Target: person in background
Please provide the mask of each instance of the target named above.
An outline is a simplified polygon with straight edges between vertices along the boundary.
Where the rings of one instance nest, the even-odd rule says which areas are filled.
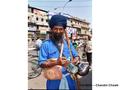
[[[60,90],[58,89],[63,90],[76,90],[77,85],[74,79],[73,80],[70,74],[66,69],[64,66],[69,63],[67,62],[71,59],[70,56],[69,48],[68,47],[67,42],[64,38],[65,31],[67,23],[67,18],[65,16],[59,15],[55,15],[53,16],[52,17],[49,22],[49,25],[51,29],[51,34],[49,39],[44,41],[41,46],[39,56],[39,63],[42,68],[48,68],[53,67],[57,65],[60,65],[62,67],[61,71],[63,76],[61,80],[47,80],[46,85],[47,90]],[[73,65],[76,61],[77,63],[78,54],[73,45],[72,44],[71,42],[70,45],[71,50],[74,60]],[[64,44],[63,51],[63,55],[66,59],[67,60],[62,59],[62,61],[59,57],[60,53],[59,50],[62,44]],[[55,58],[57,59],[53,62],[50,62],[49,58]]]
[[[35,43],[36,49],[38,53],[37,53],[39,56],[39,51],[42,43],[42,39],[41,41],[40,37],[37,37],[37,39]]]
[[[88,42],[87,40],[85,49],[87,57],[87,62],[88,60],[90,67],[92,63],[92,44],[91,37],[88,37]]]
[[[78,52],[81,59],[82,59],[82,54],[83,52],[82,47],[82,43],[80,39],[79,38],[78,47]]]
[[[75,48],[76,50],[78,46],[78,45],[76,41],[77,40],[74,40],[73,45]]]

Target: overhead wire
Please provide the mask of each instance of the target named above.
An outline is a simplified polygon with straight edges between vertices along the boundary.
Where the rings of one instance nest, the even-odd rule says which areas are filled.
[[[50,1],[51,0],[47,1],[35,0],[28,0],[28,2],[66,2],[62,0],[56,1],[58,0],[54,0]],[[90,2],[92,0],[81,0],[83,1],[79,0],[72,0],[72,2]]]
[[[65,8],[72,8],[70,7],[74,8],[83,7],[93,7],[91,6],[68,6]],[[55,6],[39,6],[42,7],[57,7]],[[60,7],[59,5],[58,7]]]
[[[30,3],[36,3],[41,2],[39,3],[44,2],[44,3],[49,2],[53,2],[51,3],[55,2],[59,2],[57,3],[62,2],[66,2],[62,0],[45,0],[47,1],[43,0],[45,1],[37,0],[29,0],[28,3],[32,2]],[[65,8],[75,8],[84,7],[82,8],[89,7],[93,7],[90,5],[86,5],[84,6],[68,6]],[[76,3],[81,2],[87,2],[92,0],[72,0],[72,2],[78,2]],[[41,6],[39,7],[57,7],[52,5],[53,6],[49,6],[50,4],[49,5]],[[60,7],[62,6],[57,6]]]

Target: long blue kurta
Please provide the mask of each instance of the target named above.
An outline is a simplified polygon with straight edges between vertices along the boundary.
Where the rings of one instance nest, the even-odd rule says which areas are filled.
[[[47,90],[53,89],[56,90],[61,89],[61,85],[63,89],[67,89],[66,88],[70,90],[76,90],[76,85],[75,80],[73,80],[67,71],[63,66],[62,68],[62,72],[64,79],[61,80],[47,80],[46,86],[47,88]],[[47,60],[51,58],[59,58],[59,51],[52,41],[52,40],[49,39],[49,40],[44,41],[41,46],[39,56],[39,64],[41,64],[45,62]],[[63,54],[68,60],[70,57],[70,55],[69,50],[67,44],[67,43],[64,39],[64,43]],[[73,57],[79,56],[78,55],[78,54],[76,50],[74,48],[71,42],[70,44],[71,50]],[[61,84],[61,82],[64,80],[64,83]],[[64,84],[66,84],[67,83],[66,87]]]

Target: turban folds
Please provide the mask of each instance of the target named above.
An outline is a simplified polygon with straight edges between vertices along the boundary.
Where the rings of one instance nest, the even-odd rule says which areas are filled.
[[[49,25],[51,29],[55,26],[63,26],[64,30],[66,28],[67,24],[67,18],[65,16],[59,15],[55,15],[53,16],[52,16],[49,22]]]

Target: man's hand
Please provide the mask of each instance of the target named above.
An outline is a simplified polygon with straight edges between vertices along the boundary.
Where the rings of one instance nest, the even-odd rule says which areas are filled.
[[[75,57],[72,61],[73,64],[75,65],[79,63],[80,63],[80,57]]]
[[[47,68],[52,67],[56,65],[58,65],[57,60],[47,60],[45,63],[41,64],[42,69],[43,68]]]
[[[65,60],[67,59],[63,57],[64,58],[58,58],[57,63],[59,64],[57,65],[65,66],[69,64],[69,61]]]

